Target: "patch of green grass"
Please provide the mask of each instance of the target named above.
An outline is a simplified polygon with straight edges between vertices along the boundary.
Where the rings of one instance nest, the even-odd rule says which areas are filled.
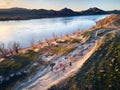
[[[27,58],[30,58],[37,54],[37,53],[32,50],[30,50],[29,53],[24,54],[23,56]]]
[[[55,47],[51,49],[52,53],[57,54],[65,54],[71,51],[76,48],[75,46],[71,45],[68,46],[62,45],[61,46]]]
[[[110,40],[115,37],[113,33],[108,33],[106,36],[106,40]]]
[[[77,38],[71,38],[65,41],[68,43],[73,43],[71,44],[76,43],[81,43],[81,39]]]
[[[18,71],[23,68],[31,62],[31,60],[25,57],[19,56],[13,56],[13,58],[12,56],[13,60],[8,59],[10,58],[6,58],[6,60],[1,63],[0,64],[0,75],[2,75],[6,76],[10,74]]]
[[[115,25],[120,28],[120,18],[114,22],[112,23]]]
[[[84,38],[89,38],[91,36],[92,32],[93,31],[87,31],[82,34]]]

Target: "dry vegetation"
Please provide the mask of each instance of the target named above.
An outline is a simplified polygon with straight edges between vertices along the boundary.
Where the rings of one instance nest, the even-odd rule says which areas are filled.
[[[113,14],[106,17],[106,18],[99,21],[97,23],[96,27],[110,26],[114,25],[115,26],[120,26],[120,15],[118,14]]]

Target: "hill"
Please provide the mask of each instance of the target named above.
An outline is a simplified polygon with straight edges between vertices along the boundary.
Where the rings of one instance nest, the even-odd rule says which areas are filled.
[[[114,31],[110,33],[106,34],[104,38],[105,38],[103,43],[89,59],[84,63],[82,67],[75,75],[60,82],[59,84],[55,85],[48,90],[119,90],[120,88],[120,82],[119,84],[120,76],[120,28],[119,30],[120,25],[118,21],[120,20],[120,15],[111,15],[98,22],[98,27],[100,22],[101,24],[103,21],[102,27],[98,28],[96,27],[99,31],[97,36],[102,35],[102,30],[109,27],[111,24],[117,27],[113,28]],[[117,28],[116,30],[114,29]],[[107,23],[107,27],[106,25]],[[108,28],[107,30],[109,30]],[[117,33],[116,31],[117,29]]]
[[[96,26],[98,27],[105,26],[113,26],[114,25],[119,27],[120,25],[120,15],[114,14],[109,16],[108,16],[104,19],[101,20],[97,22]]]
[[[80,12],[84,15],[96,15],[107,14],[109,13],[105,11],[95,7],[91,8],[90,8],[87,10],[82,11]]]
[[[72,16],[88,15],[94,15],[109,14],[120,13],[120,12],[119,10],[109,11],[105,11],[95,7],[91,8],[88,9],[83,11],[77,12],[67,8],[63,8],[63,9],[57,11],[53,10],[39,9],[30,9],[20,8],[14,7],[16,8],[4,9],[0,9],[0,19],[1,21],[8,20],[21,20],[30,19],[45,18],[59,17]]]

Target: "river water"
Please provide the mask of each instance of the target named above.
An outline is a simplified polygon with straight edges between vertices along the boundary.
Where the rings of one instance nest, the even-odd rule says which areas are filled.
[[[19,42],[22,48],[23,47],[28,47],[34,39],[35,43],[36,42],[39,40],[45,40],[45,38],[52,38],[52,34],[54,33],[59,36],[61,35],[65,35],[65,33],[71,33],[78,30],[78,29],[83,30],[85,30],[95,25],[97,21],[105,17],[107,15],[95,15],[91,16],[80,16],[64,17],[52,18],[36,19],[26,20],[10,21],[0,21],[0,42],[5,43],[7,45],[12,42]]]

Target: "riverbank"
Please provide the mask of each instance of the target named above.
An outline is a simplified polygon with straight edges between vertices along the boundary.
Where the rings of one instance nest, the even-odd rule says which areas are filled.
[[[63,55],[67,54],[67,53],[72,51],[77,47],[73,44],[77,43],[81,43],[88,39],[90,37],[90,33],[84,33],[87,31],[82,32],[78,30],[78,31],[72,33],[72,35],[66,34],[66,35],[56,39],[56,37],[53,38],[55,39],[48,39],[44,42],[39,42],[40,44],[33,43],[32,46],[24,49],[19,50],[19,54],[9,55],[6,57],[2,59],[4,59],[0,64],[0,85],[1,89],[2,89],[6,90],[4,89],[11,88],[11,90],[13,86],[18,85],[20,86],[20,83],[25,82],[31,78],[35,78],[33,79],[35,80],[29,81],[29,84],[36,80],[40,75],[44,75],[46,73],[43,73],[39,75],[38,72],[42,72],[44,69],[48,69],[49,70],[51,68],[45,68],[51,63],[53,59],[61,57]],[[76,35],[80,34],[79,35],[79,36]],[[66,46],[70,45],[69,46],[69,47]],[[6,85],[7,83],[7,87]]]
[[[82,32],[83,29],[83,31],[88,29],[95,25],[96,25],[96,23],[95,21],[105,17],[107,15],[96,15],[92,16],[83,16],[69,17],[53,18],[42,19],[30,20],[16,21],[0,22],[0,29],[1,27],[0,34],[0,38],[1,36],[0,42],[4,43],[6,46],[7,47],[11,45],[8,45],[14,42],[18,42],[19,43],[21,48],[24,48],[30,46],[32,42],[37,43],[39,42],[37,41],[45,41],[45,39],[49,39],[53,38],[53,34],[57,34],[55,35],[60,38],[61,36],[64,37],[66,33],[71,34],[73,32],[77,31],[79,28]],[[10,32],[11,34],[8,33]]]

